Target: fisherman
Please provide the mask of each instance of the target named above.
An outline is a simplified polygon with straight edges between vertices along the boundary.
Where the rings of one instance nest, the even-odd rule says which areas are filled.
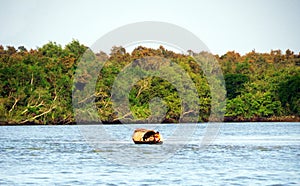
[[[154,141],[156,142],[160,142],[161,138],[159,132],[157,131],[154,135]]]

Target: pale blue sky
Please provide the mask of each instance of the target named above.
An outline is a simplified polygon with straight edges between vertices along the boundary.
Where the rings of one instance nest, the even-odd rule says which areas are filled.
[[[205,1],[199,0],[118,0],[97,1],[79,0],[0,0],[0,13],[1,21],[0,44],[18,46],[23,45],[27,48],[34,48],[41,46],[49,41],[55,41],[60,44],[64,45],[70,42],[73,38],[88,46],[92,45],[97,39],[114,29],[127,24],[142,21],[159,21],[172,23],[182,27],[190,31],[199,37],[208,47],[214,53],[223,54],[230,50],[234,50],[243,54],[254,49],[259,52],[268,52],[272,49],[280,49],[284,51],[289,48],[297,53],[300,52],[300,0],[209,0]]]

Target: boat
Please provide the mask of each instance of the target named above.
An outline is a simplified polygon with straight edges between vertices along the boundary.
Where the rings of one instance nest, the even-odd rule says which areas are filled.
[[[163,142],[163,140],[159,132],[157,131],[147,129],[139,128],[140,129],[135,129],[135,130],[132,136],[132,139],[135,144],[162,144]]]

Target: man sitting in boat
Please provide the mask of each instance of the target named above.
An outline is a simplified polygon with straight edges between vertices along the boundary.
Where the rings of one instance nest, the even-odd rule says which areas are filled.
[[[154,135],[154,141],[159,142],[160,142],[161,138],[159,132],[157,131]]]

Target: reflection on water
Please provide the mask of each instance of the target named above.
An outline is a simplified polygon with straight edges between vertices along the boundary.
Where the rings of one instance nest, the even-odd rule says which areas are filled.
[[[20,126],[0,127],[0,168],[0,184],[14,185],[27,184],[35,184],[42,185],[47,184],[82,185],[101,184],[148,185],[152,184],[169,185],[220,185],[224,184],[253,185],[270,185],[274,184],[291,185],[300,185],[300,123],[227,123],[222,125],[219,135],[213,143],[205,149],[200,145],[206,125],[202,124],[197,127],[188,143],[177,136],[172,135],[176,129],[176,125],[155,125],[149,127],[160,131],[165,140],[163,145],[136,145],[130,140],[134,128],[144,127],[140,125],[123,126],[117,125],[105,126],[106,134],[115,139],[107,140],[98,137],[94,144],[82,135],[82,128],[75,126]]]

